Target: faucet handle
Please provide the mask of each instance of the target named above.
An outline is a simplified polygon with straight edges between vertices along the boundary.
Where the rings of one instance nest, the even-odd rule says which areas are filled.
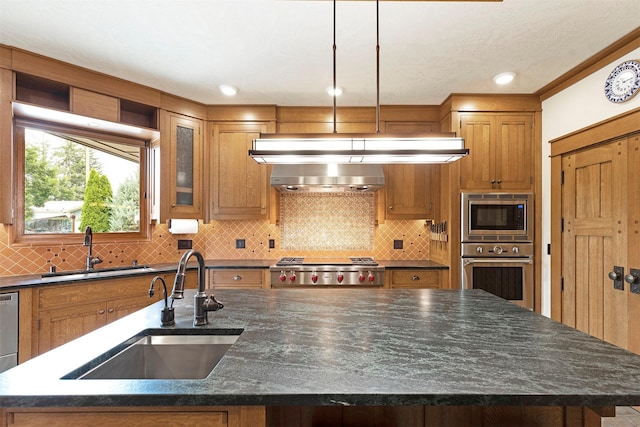
[[[214,295],[210,294],[212,295],[208,295],[202,305],[205,311],[216,311],[223,308],[225,306],[224,305],[216,300]]]

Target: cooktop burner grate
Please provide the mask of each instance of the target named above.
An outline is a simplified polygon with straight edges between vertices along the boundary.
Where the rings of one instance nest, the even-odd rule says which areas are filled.
[[[284,257],[277,261],[276,266],[285,266],[308,265],[352,265],[373,266],[377,266],[378,264],[372,257],[352,257],[341,259],[310,259],[308,260],[303,257]]]

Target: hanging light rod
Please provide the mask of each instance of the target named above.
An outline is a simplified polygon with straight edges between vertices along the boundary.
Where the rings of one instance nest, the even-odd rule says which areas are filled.
[[[337,164],[360,163],[385,164],[405,163],[426,164],[449,163],[460,159],[468,154],[469,150],[464,148],[464,140],[452,133],[444,134],[390,134],[380,133],[380,112],[379,55],[380,51],[379,36],[379,2],[376,0],[376,132],[372,134],[337,134],[336,105],[336,96],[333,97],[333,134],[262,134],[255,140],[249,154],[256,162],[267,164],[302,164],[333,163]],[[333,87],[337,87],[336,70],[336,0],[333,0]]]

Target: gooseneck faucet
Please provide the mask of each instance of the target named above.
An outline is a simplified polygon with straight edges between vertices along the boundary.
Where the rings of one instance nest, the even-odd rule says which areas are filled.
[[[223,304],[219,303],[215,298],[213,294],[208,296],[205,292],[205,265],[203,256],[197,251],[191,249],[183,254],[178,265],[171,296],[172,300],[183,298],[184,287],[187,262],[192,256],[196,257],[198,264],[198,290],[194,298],[194,326],[200,326],[208,324],[208,311],[216,311],[223,308]]]
[[[92,254],[92,230],[90,226],[87,226],[85,232],[83,246],[88,246],[88,254],[86,258],[86,270],[89,271],[93,270],[95,265],[104,262],[98,256],[94,257]]]

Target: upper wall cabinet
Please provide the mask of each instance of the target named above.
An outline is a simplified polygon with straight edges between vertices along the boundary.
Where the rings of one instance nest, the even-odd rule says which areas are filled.
[[[220,123],[212,125],[212,137],[213,145],[211,153],[211,213],[211,218],[220,220],[231,219],[265,219],[269,217],[269,167],[255,162],[248,154],[252,146],[252,141],[262,133],[268,132],[268,123]]]
[[[384,166],[385,178],[384,194],[385,198],[385,218],[391,220],[414,219],[436,219],[439,213],[438,204],[440,193],[440,165],[408,164],[409,165],[395,164]],[[427,133],[437,131],[437,124],[429,122],[387,122],[385,128],[387,133],[407,133],[420,132]]]
[[[203,219],[203,160],[204,155],[203,132],[203,124],[201,120],[163,110],[161,114],[161,165],[160,170],[161,222],[171,218],[184,218]]]
[[[470,151],[470,155],[460,161],[460,188],[475,190],[530,190],[534,187],[533,113],[521,113],[517,114],[501,113],[465,113],[460,115],[460,123],[461,135],[465,140],[465,145]]]
[[[157,108],[131,101],[75,87],[62,83],[22,73],[16,73],[16,100],[22,102],[48,108],[72,113],[88,117],[152,129],[158,129]]]

